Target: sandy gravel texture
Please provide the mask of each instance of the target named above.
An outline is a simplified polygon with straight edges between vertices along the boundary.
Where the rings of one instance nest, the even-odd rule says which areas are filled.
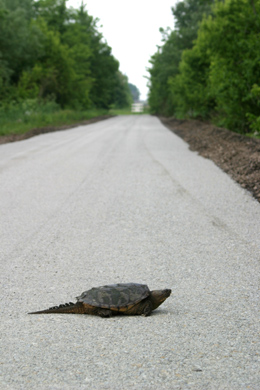
[[[259,390],[259,285],[260,205],[253,197],[210,161],[189,150],[188,144],[164,127],[157,118],[145,115],[120,117],[69,130],[40,135],[20,142],[0,145],[0,197],[1,219],[0,227],[1,293],[1,389],[112,389],[195,389]],[[71,301],[83,291],[95,286],[121,282],[147,283],[151,289],[172,288],[172,296],[150,317],[115,317],[107,320],[92,316],[59,314],[28,316],[28,312]]]

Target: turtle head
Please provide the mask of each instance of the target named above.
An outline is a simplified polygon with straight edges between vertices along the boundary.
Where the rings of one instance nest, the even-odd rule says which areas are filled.
[[[158,307],[169,297],[171,293],[171,289],[167,289],[163,290],[155,290],[151,291],[151,294],[150,298],[153,306],[153,310],[154,310]]]

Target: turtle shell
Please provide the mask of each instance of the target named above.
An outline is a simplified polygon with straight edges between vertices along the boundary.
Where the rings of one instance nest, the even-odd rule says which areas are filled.
[[[128,283],[124,284],[117,284],[109,285],[93,288],[89,290],[82,293],[77,299],[78,301],[91,306],[109,309],[119,311],[123,311],[146,298],[150,295],[150,291],[147,285],[140,284],[134,283]]]

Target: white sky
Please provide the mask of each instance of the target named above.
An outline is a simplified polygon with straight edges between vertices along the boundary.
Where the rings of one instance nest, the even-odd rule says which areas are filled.
[[[161,45],[161,35],[159,28],[174,27],[174,19],[170,8],[176,4],[179,0],[83,0],[89,14],[96,18],[100,19],[98,26],[108,44],[112,49],[112,53],[116,59],[120,62],[120,71],[128,77],[129,82],[137,86],[141,93],[140,100],[146,100],[148,91],[147,80],[144,76],[150,75],[145,68],[150,67],[149,58],[157,51],[157,45]],[[82,0],[67,0],[67,7],[79,8]]]

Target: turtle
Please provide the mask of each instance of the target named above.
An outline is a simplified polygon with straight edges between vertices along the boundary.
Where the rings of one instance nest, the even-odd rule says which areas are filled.
[[[157,290],[150,291],[147,285],[135,283],[119,283],[92,288],[84,292],[76,298],[77,302],[75,303],[71,302],[52,307],[48,309],[29,313],[27,314],[40,314],[63,313],[86,314],[96,315],[102,317],[111,317],[118,314],[129,315],[139,315],[148,316],[169,297],[171,293],[171,289]]]

